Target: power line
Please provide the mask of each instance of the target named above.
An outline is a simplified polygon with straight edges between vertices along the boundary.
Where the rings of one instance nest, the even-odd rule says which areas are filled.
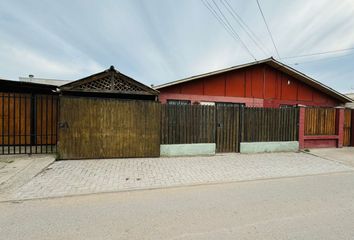
[[[307,61],[301,62],[290,63],[289,65],[300,65],[308,63],[318,62],[323,61],[334,59],[345,57],[349,56],[354,55],[354,53],[351,53],[347,54],[339,56],[330,57],[319,59]]]
[[[235,39],[235,38],[232,33],[223,22],[212,7],[210,5],[208,2],[204,2],[204,0],[201,0],[201,1],[204,5],[213,15],[224,28],[231,36],[231,37]]]
[[[274,48],[276,51],[278,57],[280,60],[280,56],[274,40],[271,32],[268,25],[264,15],[262,9],[260,5],[259,0],[256,0],[257,4],[263,19],[266,26],[268,32],[272,41]]]
[[[252,53],[245,44],[237,33],[229,22],[225,16],[218,7],[216,3],[213,0],[214,5],[217,7],[220,14],[219,14],[207,0],[201,0],[201,1],[204,5],[212,14],[224,28],[231,36],[235,41],[240,41],[242,45],[247,51],[254,60],[256,60],[256,59]],[[220,15],[221,13],[221,17]]]
[[[260,46],[262,45],[260,40],[259,39],[250,28],[243,20],[240,16],[231,5],[228,1],[229,0],[220,0],[220,1],[228,11],[241,28],[246,32],[249,37],[262,52],[267,56],[270,54],[266,51],[265,50],[264,46]],[[225,3],[226,1],[226,5]]]
[[[218,14],[216,11],[207,0],[201,0],[203,3],[214,16],[224,28],[230,35],[235,41],[238,41],[237,36],[235,36],[235,35],[230,28]]]
[[[321,55],[330,54],[339,52],[350,51],[354,50],[354,48],[348,48],[344,49],[340,49],[327,51],[312,53],[300,55],[298,55],[286,57],[280,58],[283,59],[289,59],[296,58],[307,57]]]
[[[212,1],[225,21],[231,30],[239,40],[243,46],[253,58],[256,62],[257,59],[255,57],[246,45],[242,40],[241,38],[235,30],[232,25],[228,20],[227,18],[221,10],[214,0],[212,0]]]

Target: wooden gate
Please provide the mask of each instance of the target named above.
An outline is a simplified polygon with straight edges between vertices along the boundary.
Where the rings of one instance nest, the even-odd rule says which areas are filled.
[[[354,137],[352,136],[351,135],[352,114],[352,110],[350,109],[345,109],[344,124],[344,133],[343,146],[350,146],[351,144],[351,137]]]
[[[217,104],[216,106],[194,105],[166,105],[162,105],[161,124],[161,144],[181,144],[204,143],[216,143],[216,152],[239,152],[239,135],[240,137],[239,125],[240,107],[237,105],[233,106],[222,104]]]
[[[78,159],[136,157],[156,157],[160,155],[160,104],[152,101],[128,100],[76,97],[62,96],[60,99],[60,114],[58,147],[60,159]]]
[[[239,152],[240,142],[240,135],[241,131],[240,130],[240,106],[237,105],[233,106],[232,105],[216,104],[216,117],[217,121],[216,132],[216,152]]]

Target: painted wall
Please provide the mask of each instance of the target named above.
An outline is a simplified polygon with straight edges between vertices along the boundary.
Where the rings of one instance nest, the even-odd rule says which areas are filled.
[[[282,104],[292,105],[299,104],[310,106],[336,106],[341,104],[338,101],[314,88],[303,83],[289,75],[283,73],[265,64],[253,66],[216,75],[190,81],[172,86],[159,89],[160,93],[159,98],[163,104],[169,99],[178,99],[191,100],[192,102],[206,101],[229,102],[245,103],[246,106],[265,107],[278,107]]]

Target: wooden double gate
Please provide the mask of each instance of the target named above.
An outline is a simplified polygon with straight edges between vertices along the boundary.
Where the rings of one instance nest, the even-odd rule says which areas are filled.
[[[58,141],[59,155],[60,159],[78,159],[126,157],[156,157],[160,155],[160,104],[152,101],[128,100],[60,96],[60,103],[59,142]]]
[[[267,108],[247,108],[241,105],[223,104],[218,104],[215,106],[191,105],[162,105],[161,120],[161,144],[178,144],[201,143],[216,143],[216,152],[240,152],[240,142],[298,141],[298,108],[285,108],[281,109]]]

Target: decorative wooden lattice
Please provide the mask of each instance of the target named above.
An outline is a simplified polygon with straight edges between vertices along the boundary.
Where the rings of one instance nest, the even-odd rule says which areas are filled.
[[[113,75],[115,76],[109,76],[93,81],[82,84],[76,87],[76,89],[85,90],[96,90],[105,91],[126,92],[144,92],[144,89],[121,78],[117,75]]]

